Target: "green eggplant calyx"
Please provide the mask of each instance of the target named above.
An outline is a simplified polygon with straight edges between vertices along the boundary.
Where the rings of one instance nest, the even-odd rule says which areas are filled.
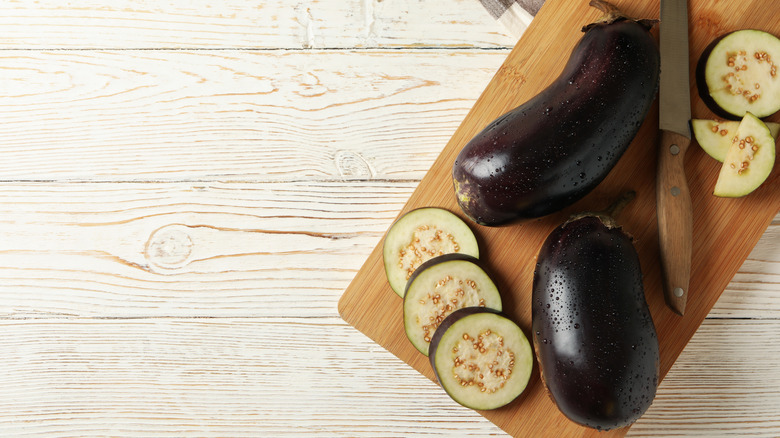
[[[596,21],[585,26],[583,26],[582,31],[585,32],[594,27],[600,25],[609,25],[620,21],[627,20],[633,21],[639,24],[648,31],[660,20],[654,19],[638,19],[626,15],[614,5],[604,0],[591,0],[589,5],[598,9],[604,13],[604,15]]]

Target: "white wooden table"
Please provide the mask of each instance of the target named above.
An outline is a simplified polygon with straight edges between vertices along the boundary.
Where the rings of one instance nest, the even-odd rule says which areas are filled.
[[[0,319],[0,437],[48,436],[502,436],[506,435],[479,415],[455,404],[433,383],[343,322],[335,309],[340,296],[516,41],[474,0],[263,0],[125,0],[103,1],[19,0],[0,3]],[[630,436],[725,435],[780,436],[780,222],[778,216],[660,387],[654,406],[631,430]]]

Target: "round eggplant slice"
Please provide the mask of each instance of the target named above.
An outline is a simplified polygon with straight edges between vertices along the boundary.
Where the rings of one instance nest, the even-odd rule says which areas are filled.
[[[490,410],[505,406],[519,396],[527,386],[533,366],[533,353],[527,338],[519,326],[495,310],[477,307],[467,307],[454,312],[445,319],[435,333],[432,340],[429,359],[437,379],[442,387],[453,400],[466,407],[478,410]]]
[[[775,142],[769,128],[759,119],[748,112],[740,123],[724,161],[713,191],[714,196],[725,197],[739,197],[749,194],[761,185],[770,176],[775,160]]]
[[[404,323],[406,335],[414,346],[423,354],[428,355],[430,342],[436,330],[445,318],[456,310],[466,307],[485,307],[499,311],[502,311],[502,301],[497,287],[476,258],[462,254],[446,254],[429,260],[421,265],[414,273],[407,284],[404,300]]]
[[[770,115],[780,110],[780,78],[778,68],[780,61],[780,39],[766,32],[752,29],[746,29],[729,33],[715,40],[704,52],[697,66],[697,82],[700,96],[714,112],[720,116],[732,119],[739,119],[749,112],[760,118]]]
[[[403,297],[406,284],[416,269],[426,261],[434,257],[451,253],[460,253],[478,257],[479,255],[477,240],[468,225],[456,215],[445,209],[434,207],[426,207],[413,210],[403,215],[391,226],[386,235],[383,247],[383,256],[386,275],[390,286],[399,296]]]

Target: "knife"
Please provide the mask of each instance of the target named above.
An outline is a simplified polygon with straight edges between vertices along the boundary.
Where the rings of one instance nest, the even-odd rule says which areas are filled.
[[[659,244],[665,299],[668,306],[680,316],[684,313],[689,290],[692,244],[692,211],[690,195],[684,169],[684,156],[691,141],[690,121],[691,117],[689,74],[688,15],[687,0],[660,0],[660,28],[659,32],[661,63],[659,98],[659,126],[660,130],[656,186],[657,218],[659,233]]]

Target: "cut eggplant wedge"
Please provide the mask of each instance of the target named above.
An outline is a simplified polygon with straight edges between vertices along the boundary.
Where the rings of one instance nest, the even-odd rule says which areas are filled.
[[[430,342],[436,330],[446,317],[457,310],[466,307],[485,307],[499,311],[502,311],[502,301],[497,287],[476,258],[462,254],[446,254],[429,260],[421,265],[414,273],[407,284],[404,300],[404,325],[406,334],[412,344],[423,354],[428,355]]]
[[[720,197],[740,197],[749,194],[761,185],[769,176],[774,165],[775,157],[775,142],[768,127],[762,121],[752,114],[748,113],[740,123],[735,136],[725,158],[714,189],[713,194]]]
[[[519,396],[527,386],[533,366],[533,354],[529,341],[519,326],[511,320],[494,310],[476,307],[468,307],[454,312],[445,319],[435,333],[432,340],[429,358],[438,382],[451,398],[463,406],[478,410],[491,410],[507,405]]]
[[[386,275],[390,286],[399,296],[403,297],[406,285],[414,272],[420,265],[434,257],[451,253],[465,254],[478,258],[479,254],[478,244],[475,236],[467,224],[455,214],[445,209],[434,207],[426,207],[413,210],[403,215],[391,226],[386,235],[383,246],[383,256]]]
[[[693,119],[691,122],[693,133],[698,144],[705,152],[713,158],[722,163],[725,159],[740,122],[738,121],[727,120]],[[769,122],[765,122],[773,138],[777,140],[780,129],[780,123]]]
[[[770,115],[780,110],[780,78],[778,68],[780,61],[780,39],[766,32],[752,29],[746,29],[729,33],[715,40],[704,52],[698,63],[696,74],[699,93],[707,105],[717,114],[722,117],[737,120],[749,112],[760,118]]]

